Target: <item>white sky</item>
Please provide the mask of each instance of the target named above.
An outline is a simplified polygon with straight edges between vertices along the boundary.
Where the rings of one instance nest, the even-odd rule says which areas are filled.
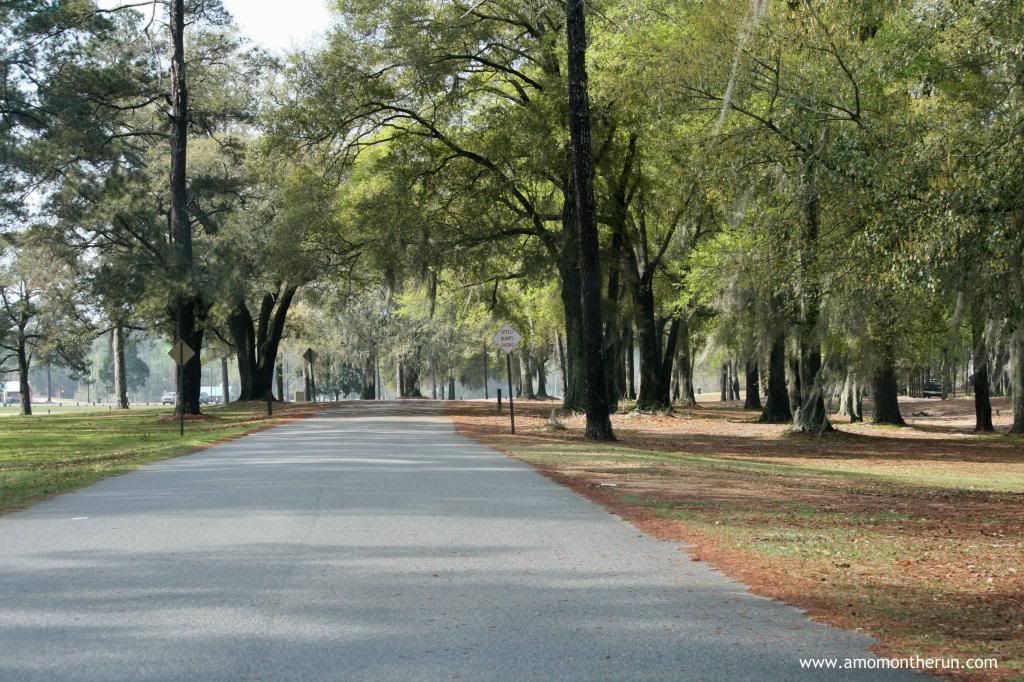
[[[283,3],[278,0],[223,0],[225,7],[232,13],[244,34],[263,47],[279,52],[294,48],[300,48],[306,46],[325,31],[330,21],[330,15],[326,6],[328,0],[287,0]]]
[[[256,43],[280,54],[287,50],[307,47],[325,32],[332,18],[327,9],[328,0],[228,0],[222,0],[224,5],[235,18],[242,32]],[[109,8],[130,4],[124,0],[97,0],[99,6]],[[147,7],[144,11],[147,15],[152,11]]]

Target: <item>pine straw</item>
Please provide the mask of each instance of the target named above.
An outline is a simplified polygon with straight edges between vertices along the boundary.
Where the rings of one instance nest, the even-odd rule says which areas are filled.
[[[753,591],[801,607],[816,619],[850,629],[862,629],[880,638],[876,650],[885,656],[997,657],[1000,670],[950,675],[973,679],[1011,679],[1024,674],[1024,442],[1012,436],[979,437],[966,433],[968,401],[929,401],[906,404],[904,412],[928,412],[908,429],[842,424],[840,434],[822,438],[792,435],[786,426],[761,425],[738,405],[714,403],[670,416],[619,414],[612,419],[620,442],[608,447],[583,441],[580,416],[564,416],[565,431],[547,428],[551,404],[517,403],[517,436],[508,435],[508,417],[494,415],[492,405],[458,402],[448,408],[461,432],[534,465],[550,477],[599,502],[657,537],[687,542],[692,559],[706,561],[750,586]]]

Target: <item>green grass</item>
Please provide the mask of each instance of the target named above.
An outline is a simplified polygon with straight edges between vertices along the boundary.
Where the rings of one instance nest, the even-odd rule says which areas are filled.
[[[165,421],[171,414],[170,408],[136,408],[126,411],[71,409],[45,416],[0,416],[0,512],[16,509],[48,496],[88,485],[100,479],[129,471],[149,462],[190,452],[201,446],[250,432],[268,424],[262,404],[233,404],[228,406],[207,408],[204,412],[212,418],[185,422],[185,436],[179,436],[177,421]]]

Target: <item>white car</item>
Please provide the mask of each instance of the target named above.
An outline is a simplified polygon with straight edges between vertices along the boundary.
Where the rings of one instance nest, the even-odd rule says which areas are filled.
[[[166,405],[176,405],[176,392],[172,391],[167,391],[163,393],[161,400],[161,404]]]

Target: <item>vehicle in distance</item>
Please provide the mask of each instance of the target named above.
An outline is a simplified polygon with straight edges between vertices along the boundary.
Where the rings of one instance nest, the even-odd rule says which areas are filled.
[[[167,391],[162,394],[161,403],[163,405],[176,405],[176,392],[172,391]]]
[[[941,398],[943,395],[943,388],[941,383],[933,381],[929,381],[924,384],[922,391],[922,396],[925,398]]]

